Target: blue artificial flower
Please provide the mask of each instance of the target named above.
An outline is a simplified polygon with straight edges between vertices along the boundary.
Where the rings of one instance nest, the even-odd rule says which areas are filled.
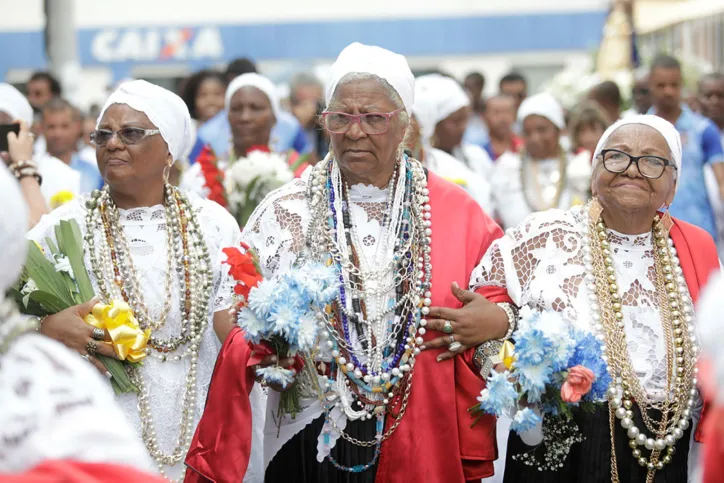
[[[552,366],[544,361],[542,364],[527,364],[516,361],[514,364],[514,373],[517,377],[517,380],[522,390],[526,395],[528,402],[533,403],[540,402],[542,396],[545,392],[545,388],[551,381],[551,376],[553,373]]]
[[[293,305],[285,304],[278,304],[273,307],[268,319],[273,328],[272,331],[275,334],[280,336],[292,345],[296,344],[296,336],[299,320],[304,314],[299,312]]]
[[[248,307],[255,312],[257,316],[263,319],[268,319],[272,309],[277,300],[283,297],[283,293],[280,286],[280,279],[276,278],[262,280],[257,286],[252,288],[248,297]]]
[[[295,371],[274,365],[275,366],[269,366],[256,369],[256,375],[262,377],[267,384],[278,384],[285,388],[294,382]]]
[[[611,381],[607,365],[603,359],[600,343],[591,332],[574,331],[571,336],[575,341],[575,348],[571,357],[568,362],[568,368],[578,365],[583,366],[591,370],[596,375],[590,392],[584,396],[584,399],[591,401],[600,401],[605,399],[606,393]]]
[[[261,339],[265,339],[268,335],[269,327],[265,320],[258,317],[255,312],[245,307],[238,312],[237,319],[237,323],[245,332],[245,338],[258,345]]]
[[[518,395],[513,384],[509,379],[511,374],[507,371],[500,373],[496,372],[490,376],[487,381],[486,387],[481,393],[480,397],[477,398],[480,403],[480,407],[484,412],[498,416],[504,414],[508,409],[514,405],[518,397]]]
[[[510,427],[511,430],[519,434],[529,431],[536,427],[536,425],[542,421],[541,417],[529,408],[520,409],[516,412],[512,420]]]
[[[549,360],[554,351],[552,343],[543,332],[534,328],[517,333],[515,340],[515,351],[518,361],[523,364],[530,365],[539,365]]]

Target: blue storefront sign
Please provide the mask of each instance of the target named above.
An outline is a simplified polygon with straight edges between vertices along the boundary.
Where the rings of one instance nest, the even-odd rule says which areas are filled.
[[[563,50],[591,50],[598,46],[606,16],[606,11],[538,14],[457,18],[436,18],[385,20],[336,21],[276,24],[168,26],[164,27],[82,29],[78,32],[79,55],[82,66],[106,66],[113,70],[115,78],[126,76],[135,65],[181,64],[195,69],[245,56],[259,60],[286,60],[333,59],[344,46],[354,41],[377,45],[411,56],[474,55]],[[0,32],[0,45],[7,46],[0,55],[0,77],[10,69],[43,69],[46,64],[42,31],[30,32]]]

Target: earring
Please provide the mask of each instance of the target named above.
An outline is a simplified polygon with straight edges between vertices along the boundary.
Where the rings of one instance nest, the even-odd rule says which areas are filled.
[[[170,171],[173,164],[173,161],[171,161],[166,164],[163,174],[164,180],[164,184],[168,184],[170,175]]]
[[[668,234],[673,226],[674,223],[669,211],[669,207],[667,205],[663,214],[660,220],[660,224],[664,229],[667,234]]]
[[[597,197],[594,197],[591,201],[589,208],[589,215],[592,220],[599,220],[600,217],[603,210],[603,208],[600,203]]]

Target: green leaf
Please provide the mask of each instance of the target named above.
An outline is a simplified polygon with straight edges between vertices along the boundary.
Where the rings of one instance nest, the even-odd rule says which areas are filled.
[[[46,245],[47,245],[50,252],[55,256],[59,254],[59,251],[51,237],[46,237]]]
[[[77,286],[80,297],[81,303],[87,302],[93,298],[95,294],[85,265],[83,253],[83,240],[79,226],[75,220],[62,220],[56,228],[56,236],[60,250],[67,256],[75,276],[75,282]]]
[[[26,264],[27,274],[36,284],[39,290],[50,293],[63,302],[65,308],[75,305],[70,289],[67,285],[61,273],[57,272],[54,266],[44,255],[38,247],[33,241],[28,241],[28,254]]]
[[[10,288],[7,292],[7,296],[13,298],[20,312],[27,315],[34,315],[32,316],[42,317],[50,314],[50,312],[37,302],[29,299],[26,307],[23,298],[24,300],[24,294],[15,288]]]
[[[97,357],[104,365],[112,376],[111,381],[117,385],[121,393],[132,392],[139,392],[138,388],[132,383],[124,367],[125,362],[116,359],[98,354]],[[114,386],[114,392],[116,389]]]
[[[57,313],[70,307],[51,293],[40,290],[36,290],[29,295],[29,300],[39,304],[47,313],[43,315],[53,314]]]

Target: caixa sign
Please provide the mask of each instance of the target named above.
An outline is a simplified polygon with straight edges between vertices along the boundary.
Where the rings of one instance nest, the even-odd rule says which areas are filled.
[[[101,63],[167,61],[214,60],[223,58],[224,48],[220,32],[217,27],[201,27],[197,28],[158,28],[136,29],[106,29],[99,31],[91,38],[91,53],[94,60]]]

